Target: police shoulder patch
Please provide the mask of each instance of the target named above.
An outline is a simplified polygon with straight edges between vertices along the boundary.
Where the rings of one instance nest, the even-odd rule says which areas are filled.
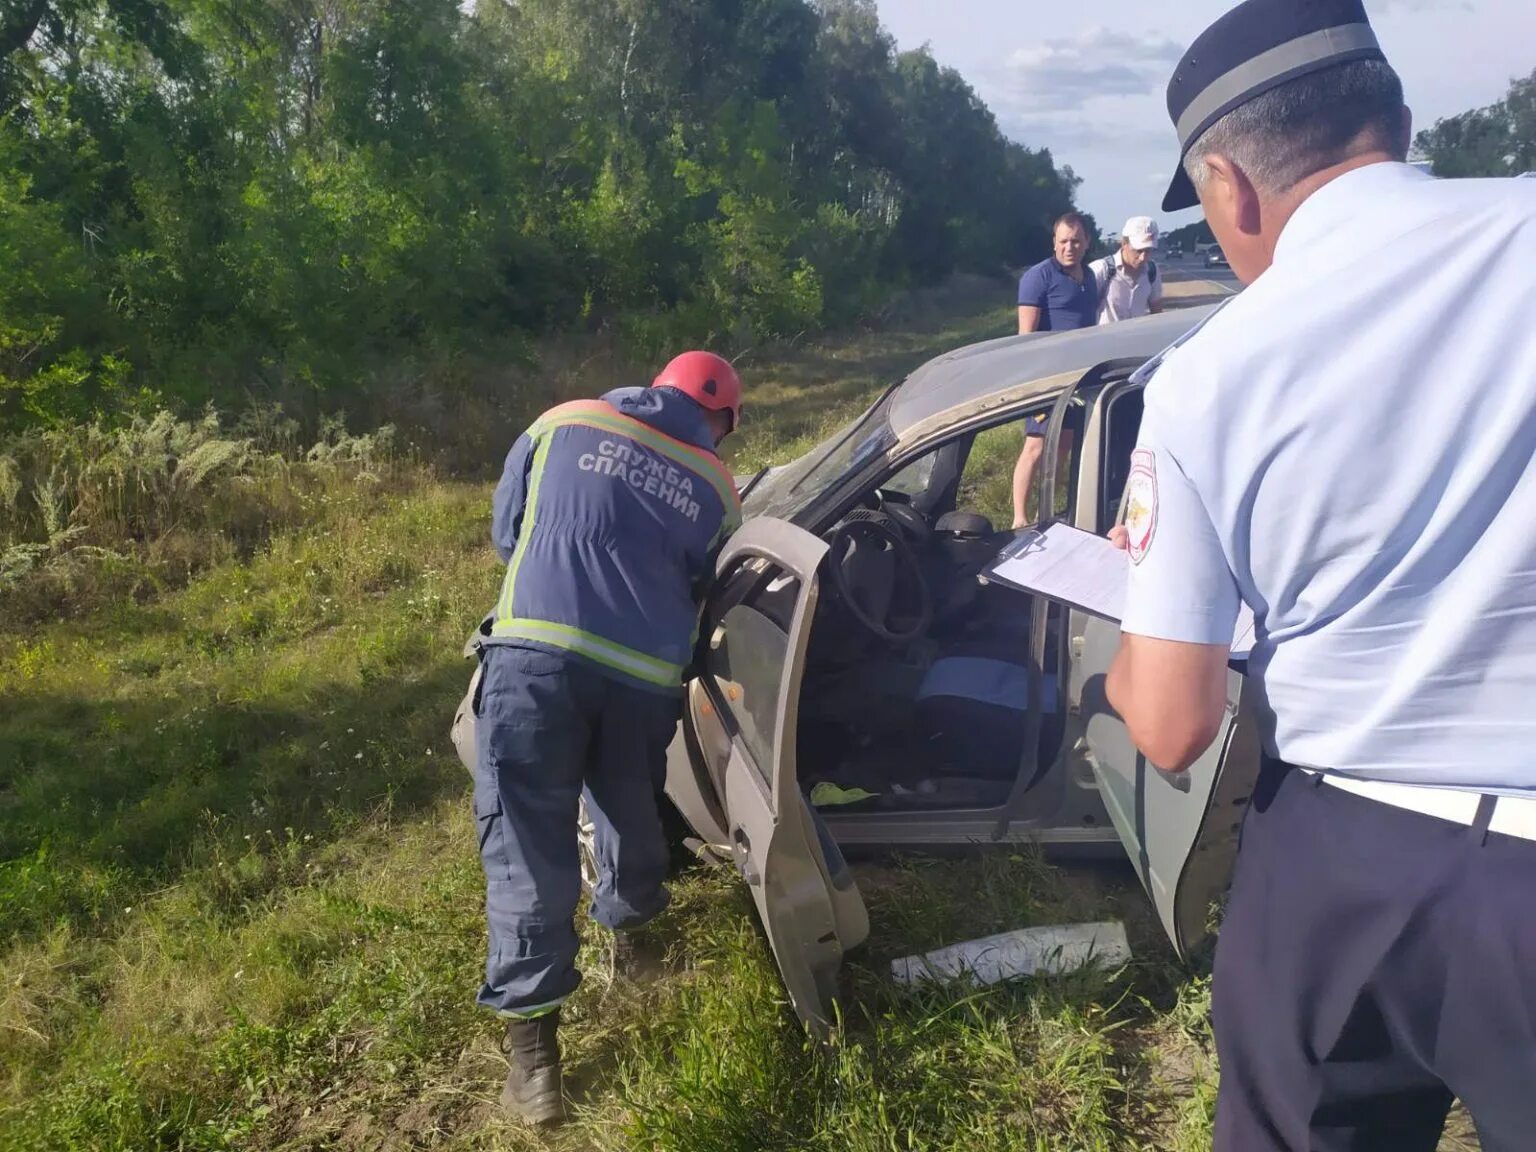
[[[1151,449],[1139,448],[1132,453],[1131,468],[1127,485],[1125,526],[1128,533],[1128,550],[1131,562],[1139,564],[1150,548],[1155,535],[1158,512],[1158,500],[1155,453]]]

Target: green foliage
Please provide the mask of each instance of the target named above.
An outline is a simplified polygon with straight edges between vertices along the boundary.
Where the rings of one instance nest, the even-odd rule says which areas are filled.
[[[98,422],[16,434],[0,443],[0,608],[19,618],[35,618],[109,594],[139,593],[183,580],[207,565],[232,557],[249,556],[276,532],[308,522],[322,511],[328,487],[364,479],[377,487],[396,476],[395,429],[386,426],[364,436],[351,436],[337,417],[323,421],[319,438],[305,450],[298,445],[294,423],[256,409],[236,425],[226,427],[212,410],[194,420],[180,420],[165,410],[113,424]]]
[[[78,329],[89,331],[91,310],[100,307],[78,246],[70,243],[63,232],[63,214],[54,206],[33,200],[29,176],[0,166],[0,427],[24,420],[50,423],[84,416],[112,394],[126,367],[108,352],[95,357],[85,348],[71,345],[68,334]]]
[[[865,315],[893,290],[963,271],[993,272],[1043,255],[1049,218],[1070,204],[1076,181],[1045,153],[1006,141],[971,88],[923,52],[898,55],[869,0],[667,0],[534,0],[466,6],[455,0],[359,0],[252,5],[186,0],[23,0],[0,20],[0,432],[97,416],[117,420],[164,404],[179,412],[279,401],[314,431],[324,411],[375,409],[403,373],[431,374],[425,386],[445,390],[475,365],[495,363],[515,335],[609,328],[650,358],[685,340],[738,351]]]
[[[30,506],[44,462],[60,463],[59,501],[99,541],[127,552],[135,542],[109,531],[218,538],[229,526],[176,503],[175,477],[200,457],[199,493],[268,488],[281,475],[312,478],[250,555],[224,555],[179,588],[82,601],[70,618],[20,627],[8,603],[0,613],[0,834],[0,1150],[534,1146],[486,1108],[505,1070],[493,1020],[472,1003],[484,950],[483,891],[462,772],[445,729],[466,677],[462,637],[495,593],[499,569],[485,542],[485,486],[443,482],[330,423],[316,452],[290,424],[264,411],[237,425],[147,417],[127,428],[50,431],[11,440],[0,475],[0,496]],[[568,1008],[564,1041],[573,1079],[593,1084],[571,1137],[581,1147],[623,1148],[944,1147],[976,1134],[990,1147],[1031,1147],[1059,1127],[1080,1147],[1132,1147],[1114,1137],[1161,1097],[1132,1088],[1109,1042],[1120,1018],[1095,1007],[1097,982],[1064,999],[1048,988],[915,997],[891,988],[877,959],[855,969],[859,1005],[839,1052],[814,1053],[790,1015],[742,886],[713,871],[680,878],[674,909],[658,927],[682,972],[647,993],[608,980],[599,933],[588,931],[584,986]],[[1006,330],[1009,312],[987,282],[909,298],[881,331],[753,366],[760,383],[750,453],[781,460],[839,416],[933,353]],[[1066,912],[1040,863],[995,856],[980,874],[917,869],[869,890],[883,952]]]
[[[1210,244],[1216,241],[1208,223],[1203,219],[1175,230],[1163,236],[1162,243],[1165,248],[1172,245],[1176,245],[1186,252],[1193,253],[1197,244]]]
[[[1510,176],[1536,170],[1536,70],[1530,76],[1512,81],[1506,97],[1497,103],[1437,121],[1433,126],[1418,133],[1415,139],[1415,149],[1432,163],[1435,174],[1442,177],[1485,177]]]

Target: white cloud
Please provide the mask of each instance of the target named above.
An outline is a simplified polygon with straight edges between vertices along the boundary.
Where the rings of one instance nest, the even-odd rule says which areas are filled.
[[[1112,218],[1155,210],[1161,194],[1142,191],[1166,183],[1177,160],[1177,142],[1165,110],[1163,92],[1184,47],[1159,34],[1135,34],[1099,26],[1067,39],[1051,39],[1013,51],[1001,64],[978,69],[978,89],[997,115],[1000,127],[1010,137],[1036,147],[1047,146],[1058,163],[1069,163],[1086,182],[1093,204]],[[1158,172],[1143,183],[1136,172]]]
[[[992,68],[989,87],[1018,113],[1072,110],[1095,98],[1147,95],[1163,87],[1184,49],[1170,39],[1153,36],[1138,36],[1096,25],[1073,38],[1047,40],[1015,50],[1000,67]]]
[[[1131,33],[1096,25],[1073,37],[1048,39],[1015,50],[1002,63],[977,69],[978,87],[1007,135],[1035,147],[1048,146],[1057,162],[1070,164],[1095,192],[1101,211],[1105,200],[1115,204],[1114,216],[1148,210],[1139,188],[1168,180],[1166,173],[1142,186],[1131,173],[1173,167],[1178,147],[1164,107],[1163,90],[1184,48],[1164,35]]]
[[[1148,5],[1146,0],[1097,0],[1044,13],[1013,0],[964,0],[942,5],[930,0],[877,0],[881,17],[904,48],[929,41],[940,60],[962,71],[993,110],[1004,133],[1029,145],[1049,147],[1058,163],[1069,163],[1084,181],[1079,202],[1109,223],[1151,210],[1166,229],[1199,217],[1198,210],[1166,215],[1154,211],[1161,194],[1147,172],[1173,173],[1179,150],[1163,104],[1166,85],[1184,45],[1233,6],[1234,0],[1180,0],[1176,4]],[[1503,97],[1511,77],[1529,75],[1536,36],[1536,4],[1522,0],[1364,0],[1388,56],[1402,76],[1417,126]]]
[[[1145,146],[1149,139],[1163,145],[1162,137],[1172,134],[1158,108],[1124,107],[1097,114],[1065,114],[1045,115],[1019,112],[998,106],[999,102],[989,101],[998,114],[1000,128],[1011,138],[1033,146],[1049,146],[1055,149],[1093,149],[1116,152]]]

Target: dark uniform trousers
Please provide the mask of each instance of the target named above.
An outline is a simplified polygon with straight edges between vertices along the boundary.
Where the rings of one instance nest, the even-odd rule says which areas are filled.
[[[1318,777],[1278,763],[1266,763],[1244,824],[1233,883],[1215,957],[1213,1019],[1221,1075],[1215,1126],[1215,1152],[1434,1151],[1455,1096],[1464,1103],[1478,1127],[1483,1152],[1536,1149],[1536,843],[1401,809],[1323,784]]]
[[[665,781],[666,752],[680,715],[681,698],[620,683],[578,657],[516,647],[487,646],[476,713],[477,759],[474,802],[481,856],[487,883],[488,959],[478,1003],[507,1015],[537,1014],[569,996],[579,984],[574,916],[580,896],[577,801],[585,794],[595,833],[599,881],[592,895],[591,918],[613,929],[632,929],[652,919],[667,907],[666,879],[670,858],[657,802]]]

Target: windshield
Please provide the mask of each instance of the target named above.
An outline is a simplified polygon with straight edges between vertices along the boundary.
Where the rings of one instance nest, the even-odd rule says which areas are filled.
[[[887,452],[897,441],[889,423],[889,411],[895,391],[894,386],[858,418],[842,428],[803,456],[764,477],[753,491],[748,504],[749,515],[784,516],[804,506],[833,484],[871,459]]]

